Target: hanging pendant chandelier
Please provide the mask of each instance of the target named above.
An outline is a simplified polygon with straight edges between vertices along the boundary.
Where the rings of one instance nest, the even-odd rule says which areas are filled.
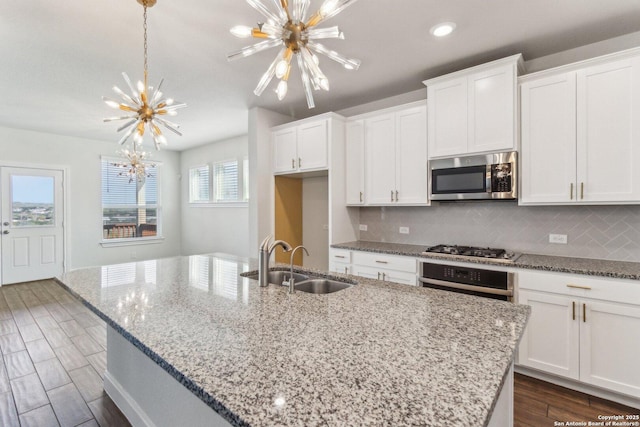
[[[280,101],[285,97],[288,89],[288,80],[291,68],[291,61],[295,55],[308,105],[309,109],[315,106],[312,90],[329,90],[329,81],[320,68],[317,54],[322,54],[339,63],[349,70],[357,70],[360,65],[360,60],[347,58],[317,42],[318,39],[335,38],[344,39],[344,35],[336,26],[328,28],[317,28],[318,24],[336,15],[357,0],[325,0],[319,10],[306,19],[311,0],[292,0],[292,10],[289,11],[289,0],[272,0],[276,13],[266,7],[261,0],[246,0],[251,6],[267,18],[267,23],[259,23],[258,27],[236,26],[231,29],[232,35],[242,38],[252,37],[265,40],[226,55],[229,61],[249,56],[267,49],[281,46],[281,50],[262,77],[254,91],[257,96],[261,95],[274,77],[280,79],[275,92]]]
[[[118,132],[125,130],[125,133],[119,142],[122,146],[134,134],[133,152],[136,152],[138,146],[142,144],[146,128],[152,136],[156,150],[159,150],[161,146],[166,145],[167,141],[159,126],[161,125],[180,136],[179,125],[168,120],[163,116],[175,116],[179,109],[187,106],[183,103],[177,103],[173,99],[164,97],[161,89],[164,79],[161,80],[157,88],[148,85],[147,22],[147,8],[154,6],[157,0],[136,0],[144,7],[143,18],[144,40],[144,81],[139,81],[135,88],[126,73],[122,73],[124,79],[131,92],[130,96],[116,86],[113,87],[114,92],[121,97],[121,102],[103,96],[105,103],[111,107],[131,114],[117,117],[105,118],[105,122],[128,120],[125,124],[118,128]]]
[[[119,153],[126,161],[110,163],[111,165],[122,169],[118,174],[120,176],[125,176],[129,178],[129,183],[131,183],[137,179],[140,183],[151,176],[150,170],[156,167],[156,164],[144,160],[148,160],[148,156],[146,152],[139,150],[134,142],[132,150],[124,149]]]

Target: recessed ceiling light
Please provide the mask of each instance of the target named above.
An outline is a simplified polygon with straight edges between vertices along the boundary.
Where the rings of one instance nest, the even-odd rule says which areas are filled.
[[[443,37],[453,32],[456,27],[456,24],[452,22],[446,22],[435,25],[430,30],[431,34],[437,37]]]

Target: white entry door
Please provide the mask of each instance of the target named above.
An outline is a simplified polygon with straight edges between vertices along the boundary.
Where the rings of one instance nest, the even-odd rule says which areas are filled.
[[[1,201],[1,277],[3,285],[14,283],[55,277],[62,273],[64,264],[63,221],[63,171],[57,170],[36,169],[13,167],[0,167]]]

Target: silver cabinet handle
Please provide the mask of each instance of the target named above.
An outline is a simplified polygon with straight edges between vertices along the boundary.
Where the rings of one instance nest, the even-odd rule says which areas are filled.
[[[573,200],[573,189],[574,185],[572,182],[570,185],[570,200]]]
[[[383,272],[382,275],[382,280],[385,281],[386,279],[386,273]]]
[[[8,222],[4,222],[3,224],[4,226],[8,226],[11,224]]]
[[[377,275],[377,279],[380,280],[380,272],[378,272]]]
[[[363,201],[363,193],[362,191],[359,193],[360,199],[361,204]]]
[[[575,301],[572,301],[572,320],[575,320]]]
[[[395,201],[394,200],[394,193],[392,189],[391,191],[391,202]]]
[[[581,188],[580,192],[581,190],[580,197],[582,201],[584,198],[584,182],[581,182]]]
[[[345,271],[344,274],[348,274],[348,267],[346,266],[344,267]]]
[[[381,264],[388,264],[388,262],[386,261],[377,260],[374,262]]]
[[[335,258],[341,258],[343,259],[347,257],[340,255],[339,255],[334,255]]]
[[[292,164],[292,169],[295,169],[295,159],[292,158],[291,160]]]
[[[586,323],[586,303],[583,303],[583,322]]]
[[[570,284],[565,285],[570,288],[581,289],[587,290],[591,290],[592,288],[588,286],[578,285]]]
[[[298,161],[298,168],[302,167],[301,166],[301,159],[299,156]]]
[[[397,189],[395,192],[395,201],[398,202],[399,200],[398,195],[399,193]]]

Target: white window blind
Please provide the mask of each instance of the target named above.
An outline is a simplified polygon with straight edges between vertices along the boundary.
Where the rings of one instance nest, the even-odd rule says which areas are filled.
[[[231,160],[214,164],[214,196],[216,202],[235,202],[239,201],[239,179],[238,160]]]
[[[191,203],[206,202],[210,202],[210,189],[211,185],[210,174],[210,169],[208,165],[197,167],[189,169],[189,187],[190,201]]]
[[[103,222],[103,240],[140,238],[145,237],[154,237],[160,235],[160,215],[158,175],[159,164],[147,170],[149,176],[142,180],[135,179],[130,180],[128,175],[122,173],[124,169],[113,164],[119,159],[102,158],[102,200]]]

